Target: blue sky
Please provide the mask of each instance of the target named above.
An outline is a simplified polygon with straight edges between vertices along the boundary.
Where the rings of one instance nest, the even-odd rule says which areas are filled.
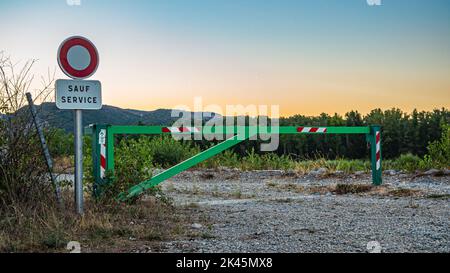
[[[206,103],[223,104],[279,104],[286,115],[298,112],[309,114],[343,112],[356,108],[363,112],[376,107],[388,108],[397,106],[409,111],[414,108],[427,109],[450,106],[450,0],[382,0],[382,6],[370,6],[364,0],[161,0],[82,0],[82,6],[68,6],[65,0],[0,0],[1,32],[0,48],[20,61],[35,57],[40,60],[35,72],[39,74],[56,67],[56,51],[61,41],[72,35],[82,35],[88,37],[98,46],[101,57],[101,65],[95,77],[103,82],[106,103],[124,107],[151,109],[191,103],[194,96],[202,96]],[[63,77],[58,68],[57,77]],[[128,91],[125,99],[123,89]]]

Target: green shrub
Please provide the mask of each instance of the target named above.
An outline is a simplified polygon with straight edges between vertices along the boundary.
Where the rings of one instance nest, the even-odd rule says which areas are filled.
[[[242,170],[275,170],[273,169],[282,170],[286,170],[294,168],[294,161],[288,156],[283,155],[279,156],[273,153],[268,153],[260,155],[256,153],[253,148],[247,155],[240,160],[236,161],[237,166],[230,166],[232,167],[236,167]]]
[[[428,147],[428,153],[420,163],[420,167],[423,169],[440,168],[450,168],[450,125],[443,125],[443,132],[441,140],[431,143]]]
[[[33,81],[34,77],[31,73],[35,61],[29,60],[22,65],[14,62],[0,51],[0,167],[0,215],[4,215],[5,211],[17,205],[34,207],[39,203],[54,204],[54,186],[49,182],[48,170],[42,155],[41,145],[34,126],[30,123],[31,115],[27,106],[26,93],[30,85],[34,85]],[[49,95],[51,83],[45,80],[44,85],[41,90],[35,90],[34,99],[43,101]]]
[[[66,156],[70,156],[74,154],[74,135],[66,132],[61,129],[52,128],[48,128],[50,129],[45,130],[45,134],[48,144],[50,153],[54,158]]]
[[[195,147],[191,145],[193,144],[175,140],[172,137],[164,136],[153,138],[143,137],[139,139],[138,143],[146,147],[146,152],[152,156],[153,160],[153,166],[163,168],[168,168],[173,166],[188,158],[193,156],[199,152],[199,148]]]
[[[240,165],[240,159],[237,154],[230,150],[227,150],[222,153],[212,158],[201,164],[200,163],[200,167],[207,168],[216,168],[221,167],[238,168]]]
[[[347,174],[354,173],[359,171],[363,171],[365,172],[370,171],[371,167],[370,162],[361,160],[348,160],[340,159],[335,161],[330,161],[333,162],[337,162],[336,170],[338,171],[342,171]]]
[[[141,138],[138,140],[122,140],[119,144],[116,150],[114,182],[115,182],[115,187],[114,194],[118,194],[127,190],[131,187],[152,177],[153,157],[148,142]]]
[[[420,169],[420,163],[421,159],[417,156],[410,154],[404,154],[406,155],[402,155],[397,159],[392,162],[392,168],[396,170],[410,172],[414,172]]]
[[[198,149],[180,141],[177,141],[170,137],[163,136],[159,137],[143,137],[136,139],[129,139],[125,138],[119,141],[115,149],[115,170],[114,174],[108,172],[107,177],[112,182],[102,189],[104,199],[109,200],[115,198],[121,193],[138,184],[147,180],[151,179],[154,168],[168,168],[192,156],[198,152]],[[93,180],[92,173],[92,164],[90,140],[85,140],[85,151],[86,149],[85,163],[86,179],[89,185],[88,190],[92,191]],[[160,193],[160,189],[156,188],[148,192],[150,194]]]

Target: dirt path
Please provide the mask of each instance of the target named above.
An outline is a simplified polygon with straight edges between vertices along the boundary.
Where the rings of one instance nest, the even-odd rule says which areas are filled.
[[[449,177],[422,177],[416,178],[406,175],[385,176],[385,185],[378,188],[367,187],[370,183],[370,175],[363,175],[343,178],[337,177],[322,178],[311,176],[298,176],[293,173],[277,171],[245,172],[224,170],[220,171],[195,171],[180,175],[164,184],[164,192],[173,199],[176,205],[199,217],[197,223],[193,223],[189,228],[199,236],[163,243],[161,250],[169,252],[324,252],[367,252],[368,242],[377,241],[384,252],[450,252],[450,184]]]

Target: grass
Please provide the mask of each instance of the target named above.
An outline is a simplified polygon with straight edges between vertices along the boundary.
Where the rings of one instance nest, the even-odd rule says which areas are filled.
[[[212,191],[212,193],[211,193],[213,197],[220,197],[220,194],[218,185],[215,185]]]
[[[282,184],[278,184],[273,182],[269,182],[265,185],[268,187],[273,188],[279,191],[286,191],[301,194],[324,194],[332,192],[335,190],[334,186],[311,186],[307,187],[293,183]]]
[[[243,196],[242,189],[240,188],[238,188],[234,190],[231,194],[231,196],[235,199],[243,199],[244,195]]]
[[[213,173],[209,173],[210,172],[206,173],[202,173],[200,176],[201,179],[204,180],[211,180],[215,178],[214,174]]]
[[[350,184],[338,184],[334,192],[339,195],[352,194],[357,194],[370,192],[373,188],[373,186],[371,185]]]
[[[208,232],[202,232],[200,236],[202,239],[211,240],[209,239],[214,239],[217,237]]]
[[[53,169],[55,173],[65,174],[66,173],[73,173],[74,169],[74,157],[72,156],[60,156],[62,157],[55,158],[54,163]]]
[[[407,189],[395,189],[388,192],[388,195],[396,197],[412,197],[417,195],[421,192],[417,190]]]
[[[343,159],[329,160],[324,159],[308,160],[295,160],[288,156],[279,156],[271,153],[259,155],[252,151],[248,155],[241,158],[229,151],[203,163],[198,167],[203,168],[221,168],[219,167],[235,168],[242,171],[265,170],[279,170],[294,171],[300,174],[306,174],[318,169],[323,168],[327,169],[327,173],[332,173],[339,171],[348,174],[360,171],[367,172],[371,170],[370,162],[362,160],[347,160]],[[204,179],[211,179],[214,177],[207,176],[205,175]]]
[[[148,242],[155,241],[161,241],[165,239],[166,238],[165,234],[159,231],[149,230],[151,231],[144,232],[141,238],[145,240],[146,241],[150,241]]]
[[[384,187],[375,187],[371,185],[359,184],[340,184],[324,186],[305,186],[293,183],[280,184],[270,181],[266,183],[267,187],[280,191],[286,191],[301,194],[318,194],[322,195],[332,193],[339,195],[358,194],[363,194],[365,193],[379,195],[387,195],[399,197],[405,197],[414,196],[418,194],[419,192],[411,190],[393,190],[389,191]]]
[[[266,183],[266,187],[280,191],[286,191],[301,194],[318,194],[322,195],[332,193],[339,195],[347,195],[352,194],[356,195],[361,194],[366,194],[380,196],[388,196],[401,198],[406,197],[416,197],[423,196],[423,192],[419,190],[401,188],[399,189],[392,189],[387,186],[377,186],[361,184],[344,184],[342,183],[334,185],[324,186],[305,186],[293,183],[277,183],[270,181]],[[429,195],[425,198],[442,200],[450,199],[450,194],[437,194],[433,195]]]
[[[450,199],[450,194],[430,194],[432,195],[427,196],[427,198],[432,199],[443,200]]]
[[[174,192],[176,191],[176,187],[175,187],[174,183],[170,182],[171,183],[168,183],[166,190],[168,192]]]
[[[228,159],[223,155],[219,155],[218,157],[201,164],[199,168],[215,169],[223,167],[235,169],[242,171],[267,170],[278,170],[293,171],[297,174],[302,175],[308,174],[319,169],[326,169],[325,176],[340,173],[344,175],[348,175],[360,172],[369,174],[371,171],[371,162],[368,160],[359,160],[341,159],[329,160],[322,158],[311,160],[295,160],[287,156],[280,156],[272,154],[264,154],[262,155],[250,154],[238,160],[232,160]],[[428,169],[423,166],[421,158],[410,154],[406,154],[394,160],[383,160],[383,170],[392,170],[401,171],[409,173],[414,173],[417,171],[424,171]],[[202,179],[209,180],[214,178],[213,174],[206,174]]]
[[[196,209],[200,208],[200,205],[199,204],[195,202],[192,202],[188,204],[187,207],[188,208],[192,209]]]
[[[180,212],[172,206],[159,201],[141,201],[133,205],[100,204],[87,200],[85,214],[82,218],[72,212],[73,208],[69,206],[63,211],[47,206],[31,208],[12,207],[7,211],[2,212],[3,217],[0,222],[0,252],[67,252],[66,247],[69,241],[79,241],[84,252],[116,252],[115,245],[120,245],[122,249],[143,242],[157,243],[164,240],[169,240],[186,234],[186,227],[190,222],[188,214]],[[68,199],[67,204],[72,203]]]

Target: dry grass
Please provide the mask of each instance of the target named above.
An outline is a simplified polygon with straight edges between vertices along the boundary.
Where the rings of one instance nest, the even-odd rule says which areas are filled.
[[[439,199],[437,200],[442,199],[440,200],[450,199],[450,194],[432,194],[428,196],[427,197],[427,198],[432,199]]]
[[[206,173],[202,173],[200,176],[201,179],[204,180],[211,180],[215,178],[215,175],[211,172],[204,172]]]
[[[170,240],[180,236],[186,236],[186,227],[189,223],[189,216],[185,212],[181,213],[170,205],[154,200],[140,202],[134,205],[117,204],[103,205],[87,200],[85,214],[82,218],[71,212],[73,208],[69,207],[62,212],[52,207],[29,208],[11,207],[8,212],[3,213],[0,222],[0,252],[67,252],[66,247],[67,243],[71,241],[80,242],[84,252],[127,252],[137,245],[153,245],[157,248],[161,241]]]
[[[387,195],[397,197],[410,197],[419,196],[421,193],[421,191],[409,189],[394,189],[389,191],[388,191]]]
[[[373,186],[372,185],[352,184],[338,184],[336,187],[334,192],[339,195],[350,194],[355,194],[366,193],[370,192],[373,188]]]
[[[334,191],[335,187],[334,185],[326,186],[309,186],[307,187],[300,185],[292,183],[282,184],[278,184],[274,182],[269,182],[265,185],[271,188],[273,188],[279,191],[287,191],[302,194],[325,194]]]
[[[305,186],[293,183],[282,184],[271,181],[266,183],[267,187],[280,191],[287,191],[296,193],[301,194],[318,194],[325,195],[323,194],[333,193],[339,195],[345,195],[352,194],[356,195],[360,194],[364,194],[376,196],[408,197],[417,197],[422,196],[423,192],[418,190],[406,189],[391,189],[386,186],[377,186],[361,184],[337,184],[322,186]],[[448,194],[443,196],[431,196],[427,198],[444,199],[449,198]]]
[[[73,173],[74,169],[74,159],[71,157],[59,157],[54,160],[54,164],[53,169],[55,173],[63,174],[68,173]]]

